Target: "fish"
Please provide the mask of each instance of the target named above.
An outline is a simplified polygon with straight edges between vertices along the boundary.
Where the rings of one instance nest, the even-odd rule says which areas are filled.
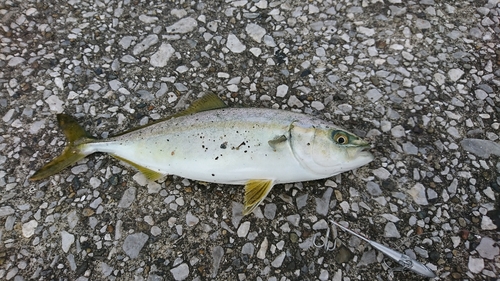
[[[108,138],[99,139],[94,137],[82,128],[74,117],[66,114],[57,114],[57,121],[67,140],[66,147],[62,153],[37,171],[29,179],[33,181],[44,179],[58,173],[82,159],[94,153],[105,153],[134,167],[145,175],[148,180],[155,181],[161,179],[167,175],[174,175],[202,182],[245,186],[243,215],[249,215],[261,203],[276,184],[290,183],[323,179],[366,165],[374,159],[373,155],[369,152],[370,144],[354,134],[331,123],[309,115],[279,109],[257,108],[230,108],[214,93],[209,93],[196,100],[185,110],[171,116]]]

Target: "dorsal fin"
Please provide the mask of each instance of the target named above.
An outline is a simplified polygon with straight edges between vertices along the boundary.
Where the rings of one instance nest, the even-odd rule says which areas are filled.
[[[183,116],[200,112],[212,110],[217,109],[226,108],[227,106],[216,94],[212,93],[209,93],[196,100],[185,110],[175,114],[170,117],[176,117]]]

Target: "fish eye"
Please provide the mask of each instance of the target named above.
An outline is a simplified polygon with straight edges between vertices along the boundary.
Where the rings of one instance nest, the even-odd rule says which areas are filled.
[[[349,138],[347,134],[343,132],[339,131],[334,131],[332,132],[333,140],[339,144],[343,145],[348,143],[349,142]]]

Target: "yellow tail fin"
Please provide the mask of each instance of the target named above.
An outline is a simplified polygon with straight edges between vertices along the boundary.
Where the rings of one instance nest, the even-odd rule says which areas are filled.
[[[82,153],[81,148],[86,144],[92,142],[93,138],[81,127],[73,117],[65,114],[57,114],[58,126],[62,129],[67,139],[67,145],[62,154],[57,157],[43,167],[30,177],[31,181],[39,180],[55,174],[78,161],[86,157],[89,154]]]

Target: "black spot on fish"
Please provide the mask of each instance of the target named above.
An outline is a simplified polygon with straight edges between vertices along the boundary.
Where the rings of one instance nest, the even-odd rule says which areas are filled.
[[[235,150],[239,150],[241,146],[245,146],[245,144],[247,143],[243,142],[237,147],[234,147],[231,149]]]
[[[214,174],[210,174],[214,177],[216,175]]]
[[[227,142],[223,142],[220,146],[221,149],[226,149],[227,147]]]
[[[216,160],[220,159],[219,158],[218,155],[215,159]]]

